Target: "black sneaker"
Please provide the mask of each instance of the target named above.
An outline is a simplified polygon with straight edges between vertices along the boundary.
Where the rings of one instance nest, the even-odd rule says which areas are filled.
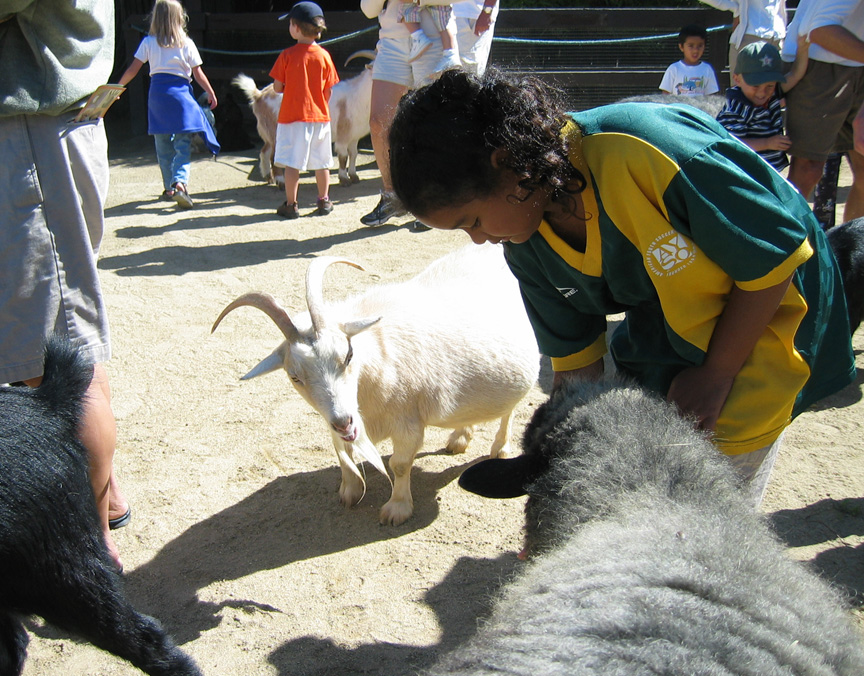
[[[399,205],[397,200],[386,195],[382,194],[378,204],[371,212],[360,219],[362,224],[371,227],[377,227],[385,224],[389,219],[407,214],[407,211]]]
[[[281,205],[277,208],[277,214],[284,218],[291,219],[296,219],[300,217],[298,206],[296,202],[295,202],[290,205],[286,201]]]
[[[317,199],[317,213],[322,216],[330,214],[333,210],[333,206],[331,200],[327,197]]]

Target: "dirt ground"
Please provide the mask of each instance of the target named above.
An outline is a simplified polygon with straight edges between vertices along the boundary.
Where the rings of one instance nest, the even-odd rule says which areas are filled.
[[[310,176],[302,179],[299,220],[287,222],[274,215],[282,193],[256,179],[256,150],[193,162],[191,184],[196,209],[184,212],[156,199],[161,189],[150,139],[140,138],[111,146],[112,178],[100,267],[112,325],[114,358],[108,363],[119,435],[116,469],[134,511],[131,525],[115,533],[125,564],[128,595],[141,610],[157,617],[207,674],[292,675],[411,675],[471,636],[497,588],[519,565],[515,555],[521,544],[522,500],[487,501],[459,490],[455,480],[467,465],[488,452],[495,426],[484,426],[465,456],[447,456],[442,450],[448,431],[431,429],[413,472],[415,514],[401,527],[380,527],[376,513],[389,496],[387,481],[370,469],[367,495],[355,509],[343,510],[337,496],[340,474],[325,425],[293,389],[282,371],[243,383],[238,379],[282,340],[277,328],[261,312],[238,310],[211,337],[210,326],[223,307],[242,292],[266,289],[298,313],[304,306],[303,278],[310,259],[325,254],[344,256],[365,264],[368,274],[341,265],[328,271],[325,294],[336,299],[372,284],[409,278],[442,254],[469,242],[463,233],[421,232],[395,225],[366,229],[357,219],[375,205],[380,182],[371,152],[362,153],[361,183],[348,188],[332,187],[335,210],[329,217],[311,217],[316,193]],[[864,355],[863,330],[855,339],[859,373],[856,383],[802,415],[790,428],[764,506],[795,558],[804,560],[850,593],[858,610],[864,602]],[[74,674],[123,676],[140,673],[126,663],[35,621],[28,623],[32,640],[24,676]],[[517,437],[533,409],[547,396],[538,384],[521,405],[513,430]],[[846,166],[840,186],[850,184]]]

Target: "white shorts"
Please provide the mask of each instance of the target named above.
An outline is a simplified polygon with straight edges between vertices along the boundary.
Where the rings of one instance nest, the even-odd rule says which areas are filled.
[[[479,37],[474,34],[476,20],[457,16],[455,19],[457,27],[457,37],[460,59],[465,70],[482,76],[486,67],[493,39],[495,22],[491,23],[490,28]]]
[[[412,63],[407,62],[410,49],[410,37],[406,30],[404,38],[383,38],[378,41],[376,49],[377,53],[373,65],[373,80],[379,80],[393,83],[404,86],[410,89],[420,85],[435,72],[435,68],[444,53],[439,36],[432,38],[433,44],[427,51]]]
[[[295,122],[285,124],[281,123],[277,124],[274,164],[279,167],[287,167],[302,171],[312,171],[331,168],[333,162],[330,122]]]

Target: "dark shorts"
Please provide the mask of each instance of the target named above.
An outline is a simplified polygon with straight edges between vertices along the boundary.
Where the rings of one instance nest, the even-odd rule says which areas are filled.
[[[786,95],[787,107],[786,129],[792,143],[789,154],[810,160],[825,161],[832,152],[847,152],[853,149],[852,122],[864,100],[864,67],[854,67],[822,62],[809,59],[806,76]]]

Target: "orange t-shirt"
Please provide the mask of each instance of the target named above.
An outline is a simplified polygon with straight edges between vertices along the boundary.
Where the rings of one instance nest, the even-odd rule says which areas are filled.
[[[316,43],[299,43],[281,52],[270,72],[272,78],[285,84],[283,97],[278,119],[278,123],[307,122],[326,122],[330,120],[328,101],[330,96],[330,89],[340,80],[328,51]]]

